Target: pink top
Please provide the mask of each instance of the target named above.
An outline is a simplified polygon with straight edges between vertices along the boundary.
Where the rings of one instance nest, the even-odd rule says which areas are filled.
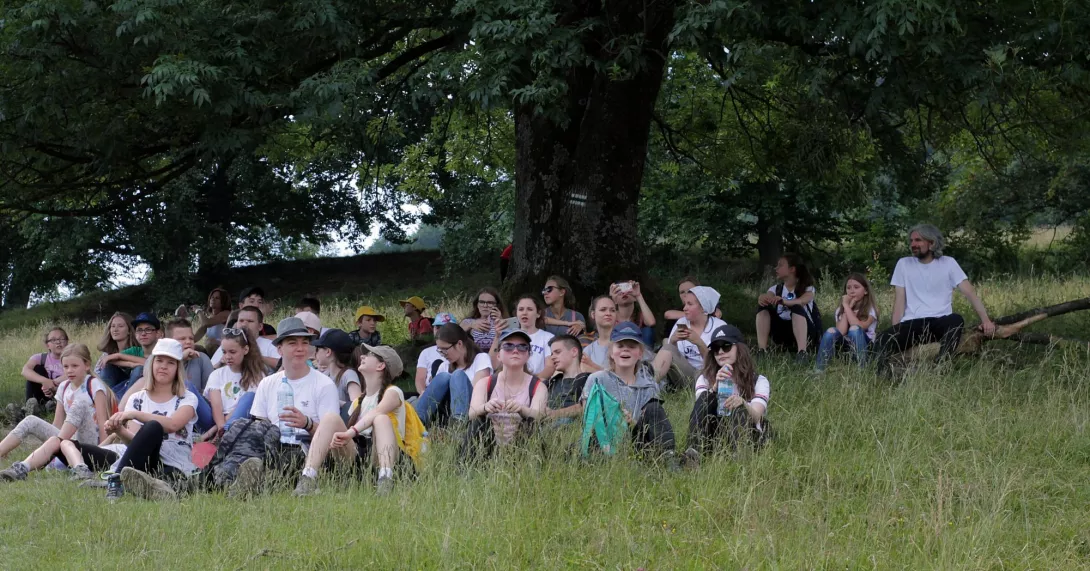
[[[505,386],[506,382],[498,379],[490,400],[497,401],[502,401],[513,400],[521,405],[529,407],[531,403],[530,390],[531,381],[528,380],[521,388],[512,394],[508,394]]]

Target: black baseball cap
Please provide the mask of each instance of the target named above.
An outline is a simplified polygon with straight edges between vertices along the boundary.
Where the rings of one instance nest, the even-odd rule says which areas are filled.
[[[708,347],[718,344],[728,344],[732,345],[744,343],[744,339],[740,330],[734,326],[729,324],[725,324],[717,328],[713,333]]]

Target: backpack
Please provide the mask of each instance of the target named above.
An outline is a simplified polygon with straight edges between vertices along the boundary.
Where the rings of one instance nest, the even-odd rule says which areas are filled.
[[[809,319],[813,325],[814,328],[819,331],[823,331],[822,317],[816,301],[816,295],[813,302],[811,302],[812,308],[809,312]],[[778,297],[782,298],[784,288],[784,284],[781,282],[776,285],[775,294]]]
[[[624,440],[627,430],[627,424],[619,402],[602,387],[599,383],[595,383],[591,388],[584,406],[584,423],[581,441],[581,456],[588,456],[590,448],[591,436],[595,437],[600,448],[606,455],[614,455]]]
[[[427,450],[427,432],[414,407],[403,401],[403,406],[405,410],[405,435],[403,439],[398,428],[398,421],[396,411],[391,411],[388,415],[393,425],[395,438],[401,451],[410,457],[416,469],[420,471],[423,455]]]
[[[277,449],[280,437],[280,431],[277,425],[265,420],[252,417],[234,422],[222,437],[216,452],[205,468],[201,470],[200,479],[209,487],[224,488],[234,481],[238,474],[239,467],[242,462],[250,458],[266,458]]]

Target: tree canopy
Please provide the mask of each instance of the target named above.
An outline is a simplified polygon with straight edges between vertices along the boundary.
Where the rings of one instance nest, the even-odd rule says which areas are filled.
[[[546,0],[417,2],[121,0],[3,3],[0,12],[0,212],[10,245],[2,258],[5,307],[25,303],[26,295],[64,283],[78,290],[100,286],[106,260],[149,264],[156,279],[207,285],[231,262],[277,256],[283,242],[361,241],[377,225],[391,242],[405,241],[406,202],[430,206],[426,222],[445,226],[463,257],[514,240],[514,287],[559,272],[586,289],[639,273],[645,245],[776,257],[784,248],[823,249],[850,236],[882,234],[916,216],[942,222],[985,250],[1000,252],[1035,223],[1073,224],[1077,240],[1090,229],[1085,195],[1088,14],[1063,2],[838,1],[830,2],[669,1],[650,4]]]

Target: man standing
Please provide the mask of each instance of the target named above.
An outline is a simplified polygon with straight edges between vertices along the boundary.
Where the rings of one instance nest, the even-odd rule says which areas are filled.
[[[909,231],[911,256],[899,259],[891,280],[895,290],[893,326],[881,333],[875,341],[879,374],[891,375],[890,358],[917,345],[937,342],[941,344],[938,359],[942,359],[958,348],[964,327],[964,318],[952,311],[952,291],[956,288],[967,298],[980,319],[982,332],[990,337],[994,332],[995,326],[963,270],[953,258],[943,255],[944,240],[940,231],[931,224],[920,224]]]

